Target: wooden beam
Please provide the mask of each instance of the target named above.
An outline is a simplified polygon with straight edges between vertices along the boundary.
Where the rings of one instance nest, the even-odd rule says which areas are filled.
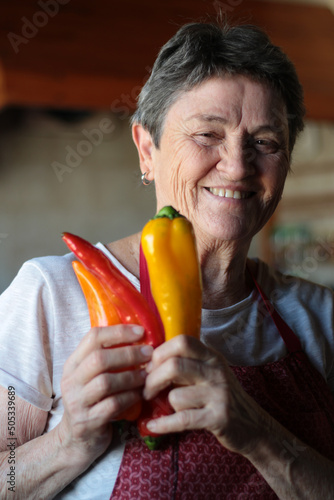
[[[5,74],[2,66],[0,62],[0,108],[6,105],[7,100],[5,84]]]
[[[142,84],[148,73],[147,67],[153,62],[161,45],[176,31],[177,27],[190,20],[193,15],[196,19],[208,12],[214,13],[213,3],[200,0],[186,0],[181,3],[173,1],[159,3],[148,0],[138,2],[134,0],[124,0],[120,2],[80,0],[48,0],[53,4],[58,3],[57,14],[48,17],[40,6],[48,1],[17,0],[7,4],[5,9],[0,4],[0,52],[6,74],[7,98],[8,104],[65,107],[109,108],[110,104],[124,95],[133,94]]]
[[[124,113],[133,111],[140,86],[138,78],[109,75],[79,74],[71,73],[60,75],[57,78],[46,73],[40,73],[29,71],[18,71],[14,70],[7,74],[7,86],[10,90],[10,97],[7,97],[7,104],[12,104],[24,106],[32,106],[71,109],[103,109],[118,110]]]
[[[295,65],[304,88],[307,117],[315,120],[334,121],[334,13],[326,6],[291,4],[283,2],[250,1],[243,2],[241,11],[250,16],[253,21],[265,29],[275,43],[283,48]]]
[[[334,120],[334,14],[325,7],[250,0],[185,0],[181,2],[174,0],[157,2],[152,0],[112,2],[105,0],[18,0],[0,5],[0,55],[3,68],[5,88],[1,93],[0,105],[8,104],[65,108],[108,109],[114,104],[131,110],[135,101],[135,96],[148,74],[148,67],[152,65],[160,47],[185,22],[202,19],[207,15],[215,16],[220,8],[235,17],[261,25],[268,31],[274,42],[283,47],[295,64],[304,86],[308,117],[318,120]]]

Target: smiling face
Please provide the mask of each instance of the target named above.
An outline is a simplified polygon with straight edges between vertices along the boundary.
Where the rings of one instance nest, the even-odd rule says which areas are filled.
[[[193,222],[197,237],[206,242],[228,241],[249,242],[272,215],[280,199],[289,167],[288,123],[284,104],[269,87],[241,76],[220,78],[216,77],[181,95],[167,113],[159,148],[155,148],[149,134],[138,126],[133,135],[140,153],[142,171],[150,170],[150,175],[155,181],[158,209],[165,205],[172,205]]]

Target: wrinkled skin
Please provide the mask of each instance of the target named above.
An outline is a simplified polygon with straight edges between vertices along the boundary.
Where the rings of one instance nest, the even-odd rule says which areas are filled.
[[[151,430],[167,433],[191,429],[205,429],[211,431],[222,443],[226,447],[234,451],[245,453],[251,451],[258,438],[258,427],[263,425],[265,417],[263,413],[258,413],[252,401],[241,388],[223,356],[209,348],[205,347],[195,338],[186,335],[177,337],[166,343],[153,354],[153,358],[147,369],[148,373],[145,386],[144,396],[149,399],[156,396],[162,389],[171,384],[177,386],[169,393],[169,399],[175,411],[173,415],[151,422]]]

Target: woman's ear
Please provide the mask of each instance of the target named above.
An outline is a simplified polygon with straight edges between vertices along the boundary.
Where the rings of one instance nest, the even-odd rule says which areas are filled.
[[[140,124],[135,123],[132,127],[132,134],[133,140],[137,148],[139,156],[140,166],[141,171],[143,174],[146,173],[146,180],[154,180],[154,173],[152,153],[154,148],[153,140],[150,133]]]

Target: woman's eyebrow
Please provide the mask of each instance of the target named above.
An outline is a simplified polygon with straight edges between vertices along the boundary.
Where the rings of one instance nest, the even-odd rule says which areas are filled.
[[[195,119],[200,121],[209,122],[217,122],[226,124],[228,121],[226,118],[218,115],[204,114],[196,114],[187,118],[186,121],[189,121]]]
[[[261,125],[257,127],[256,127],[251,131],[251,135],[254,135],[260,133],[270,133],[282,140],[286,139],[288,134],[288,130],[281,126],[277,126],[268,124],[265,125]]]

